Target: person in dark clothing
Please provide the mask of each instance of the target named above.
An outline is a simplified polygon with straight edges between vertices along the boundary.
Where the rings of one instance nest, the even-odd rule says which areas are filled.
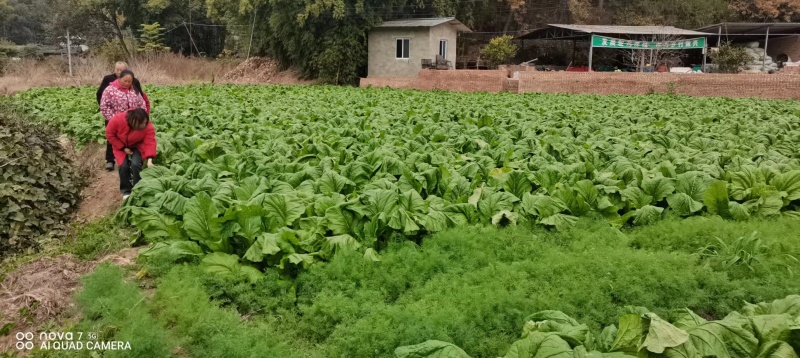
[[[119,61],[115,63],[114,73],[108,75],[104,77],[100,85],[96,94],[97,103],[100,105],[104,91],[110,84],[117,80],[122,72],[123,71],[128,69],[127,63]],[[105,158],[106,160],[106,170],[111,172],[114,168],[114,163],[115,161],[111,144],[107,143]],[[133,88],[140,93],[144,93],[139,80],[134,78],[133,81]]]

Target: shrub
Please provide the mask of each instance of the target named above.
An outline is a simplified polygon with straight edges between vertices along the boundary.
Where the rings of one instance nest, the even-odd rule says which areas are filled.
[[[42,126],[14,111],[12,105],[0,101],[0,236],[0,256],[29,247],[35,246],[37,237],[62,227],[78,204],[81,181],[68,157],[59,143],[58,134],[55,130]]]
[[[517,46],[511,42],[514,36],[507,35],[499,37],[493,38],[488,45],[485,46],[481,51],[481,56],[487,60],[492,67],[496,67],[499,65],[504,64],[515,56],[518,50]]]
[[[718,66],[718,70],[723,73],[737,73],[751,60],[744,48],[731,46],[730,42],[719,46],[718,50],[710,54],[712,61]]]

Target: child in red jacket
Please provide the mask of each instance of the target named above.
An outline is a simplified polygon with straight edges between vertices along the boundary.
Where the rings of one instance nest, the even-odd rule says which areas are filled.
[[[123,200],[129,196],[133,188],[140,180],[140,173],[142,169],[143,160],[146,160],[148,167],[152,166],[152,160],[156,155],[155,129],[146,110],[141,108],[136,108],[117,114],[111,118],[106,128],[106,136],[113,149],[115,159],[119,167],[120,183],[120,190],[123,196]]]

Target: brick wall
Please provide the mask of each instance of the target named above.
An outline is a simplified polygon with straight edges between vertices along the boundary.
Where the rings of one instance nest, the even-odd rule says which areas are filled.
[[[685,74],[659,73],[598,73],[523,71],[519,73],[519,79],[511,79],[507,69],[492,71],[464,70],[450,71],[422,70],[416,78],[361,78],[361,88],[366,86],[427,90],[439,89],[453,91],[482,92],[496,92],[505,91],[519,93],[539,92],[548,93],[618,94],[630,94],[667,93],[671,92],[694,96],[753,97],[780,99],[800,98],[800,75],[796,72],[780,74]]]
[[[800,61],[800,38],[795,36],[790,36],[776,39],[770,39],[768,43],[767,50],[768,55],[772,57],[774,61],[777,60],[777,55],[784,54],[788,55],[792,62]]]
[[[520,74],[519,92],[574,93],[597,94],[645,94],[654,92],[665,93],[672,91],[679,94],[695,96],[751,97],[773,98],[778,99],[800,98],[800,76],[785,74],[688,74],[656,73],[597,73],[537,72],[525,72]]]
[[[503,70],[454,70],[450,71],[442,70],[420,70],[417,78],[362,78],[360,81],[360,87],[385,87],[409,89],[430,90],[443,90],[465,92],[499,92],[503,90],[504,86],[504,80],[507,76],[507,72]]]

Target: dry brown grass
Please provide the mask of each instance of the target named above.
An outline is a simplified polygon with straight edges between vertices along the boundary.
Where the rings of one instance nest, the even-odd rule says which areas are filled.
[[[111,72],[113,65],[99,58],[73,58],[73,77],[68,76],[68,64],[64,58],[51,58],[44,61],[25,60],[11,64],[4,75],[0,77],[0,95],[7,95],[37,87],[53,87],[97,85],[104,76]],[[130,62],[131,68],[144,84],[167,85],[175,85],[205,83],[239,83],[239,80],[223,80],[226,74],[236,68],[240,61],[236,60],[219,60],[188,57],[172,54],[168,54],[147,58],[142,58]],[[275,76],[272,83],[292,84],[309,82],[298,80],[292,71],[285,71]],[[254,83],[248,79],[246,83]]]

